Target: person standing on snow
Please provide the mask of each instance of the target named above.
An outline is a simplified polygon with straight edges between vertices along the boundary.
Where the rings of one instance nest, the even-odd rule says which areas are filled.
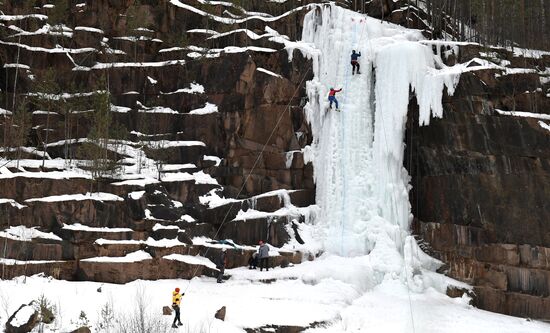
[[[356,53],[355,49],[354,51],[353,49],[351,56],[352,74],[353,76],[355,73],[355,68],[357,68],[357,74],[360,74],[360,66],[358,60],[358,59],[361,55],[361,53]]]
[[[217,283],[221,283],[223,282],[222,280],[226,264],[226,248],[223,248],[218,259],[216,266],[217,269],[219,270],[217,278]]]
[[[332,105],[334,101],[336,108],[337,111],[339,111],[338,102],[335,96],[336,93],[342,91],[342,89],[335,90],[335,89],[331,87],[329,93],[328,99],[330,103],[329,106],[330,109],[332,109]]]
[[[179,326],[183,325],[180,318],[180,306],[181,298],[184,294],[185,293],[179,294],[180,290],[179,288],[175,288],[175,289],[172,294],[172,307],[175,311],[175,315],[174,320],[172,326],[173,328],[177,328],[179,327],[176,325],[176,321]]]
[[[258,254],[260,265],[260,271],[262,271],[264,267],[265,267],[267,272],[269,270],[268,266],[269,250],[269,246],[262,241],[264,240],[260,240],[259,242],[260,246],[258,250]]]
[[[253,252],[248,261],[249,267],[249,269],[256,269],[256,268],[258,264],[258,254],[256,251],[254,254]]]

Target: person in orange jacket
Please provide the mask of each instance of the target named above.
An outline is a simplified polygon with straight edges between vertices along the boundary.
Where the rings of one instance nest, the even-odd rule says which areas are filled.
[[[183,292],[180,296],[180,289],[176,287],[172,294],[172,307],[175,311],[175,315],[174,320],[172,326],[173,328],[177,328],[179,327],[176,325],[176,321],[179,326],[183,325],[180,318],[180,306],[181,298],[184,294]]]

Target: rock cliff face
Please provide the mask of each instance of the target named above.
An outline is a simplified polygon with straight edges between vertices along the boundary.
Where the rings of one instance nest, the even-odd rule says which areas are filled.
[[[302,150],[313,139],[301,108],[305,82],[311,78],[311,63],[298,51],[287,51],[277,37],[287,36],[289,41],[299,39],[308,1],[267,2],[262,0],[247,1],[246,11],[235,5],[182,0],[178,3],[193,6],[195,10],[166,1],[68,1],[68,8],[49,8],[44,0],[27,7],[18,2],[6,1],[0,6],[0,67],[2,156],[13,160],[0,168],[0,252],[3,279],[43,272],[56,278],[124,283],[133,280],[212,275],[220,247],[201,238],[230,239],[245,247],[228,251],[228,267],[244,266],[259,238],[281,248],[292,239],[300,243],[299,226],[307,217],[303,211],[315,203],[312,165],[305,162]],[[410,105],[405,166],[412,177],[411,204],[415,218],[414,232],[424,240],[426,251],[447,263],[447,275],[474,285],[476,305],[488,310],[529,317],[550,319],[550,149],[549,114],[549,56],[515,56],[507,51],[464,44],[455,52],[434,45],[434,52],[448,51],[447,64],[490,60],[496,69],[475,70],[462,75],[455,94],[444,98],[445,117],[433,120],[429,126],[419,127],[414,99]],[[88,164],[78,153],[94,125],[87,106],[102,89],[108,89],[113,123],[127,128],[125,139],[111,142],[109,152],[119,163],[119,171],[91,181]],[[33,116],[23,147],[33,147],[14,153],[14,108],[33,91],[50,68],[55,68],[55,79],[64,100],[83,100],[69,112],[52,109],[45,112],[32,101],[25,110]],[[370,1],[366,8],[369,14],[416,28],[425,28],[422,13],[400,10],[400,1]],[[302,254],[285,247],[272,261],[271,265],[303,261]],[[505,112],[515,110],[535,113],[535,118],[515,117]],[[60,17],[66,28],[54,27],[53,17]],[[212,261],[198,262],[192,258],[199,253]]]
[[[415,232],[426,242],[431,253],[447,264],[447,274],[474,286],[474,299],[476,306],[493,311],[525,317],[550,319],[550,267],[548,263],[550,248],[550,205],[547,199],[550,194],[550,132],[547,125],[550,118],[547,71],[550,64],[550,57],[546,55],[529,58],[499,49],[482,50],[476,45],[462,45],[459,52],[459,63],[483,55],[496,64],[508,64],[501,68],[477,70],[462,75],[454,96],[445,98],[443,119],[433,119],[429,126],[417,127],[417,110],[411,107],[407,139],[406,166],[412,176],[411,206],[415,217]],[[522,111],[515,114],[508,111]]]
[[[189,257],[199,254],[216,261],[220,245],[192,242],[194,237],[230,239],[241,245],[255,245],[261,238],[278,248],[297,236],[291,227],[305,219],[295,208],[314,205],[314,188],[311,165],[305,164],[301,150],[311,139],[300,105],[305,81],[311,77],[309,61],[294,51],[292,62],[282,44],[268,39],[279,34],[297,39],[306,9],[290,2],[282,4],[253,1],[245,9],[226,3],[203,3],[182,0],[179,7],[167,1],[69,1],[52,8],[42,0],[33,4],[5,2],[0,8],[5,15],[0,17],[0,75],[4,118],[2,124],[3,147],[15,146],[11,140],[17,124],[13,112],[29,94],[45,93],[39,84],[52,68],[56,70],[49,84],[58,87],[54,100],[76,101],[67,113],[57,103],[49,110],[41,110],[33,99],[24,111],[32,113],[32,124],[22,145],[35,148],[16,153],[4,147],[2,155],[14,160],[3,166],[0,181],[0,225],[2,250],[2,279],[41,272],[68,280],[78,279],[122,283],[137,279],[191,277],[196,274],[214,275],[212,263],[194,263]],[[125,128],[128,134],[121,140],[110,140],[107,153],[120,164],[117,171],[92,180],[80,151],[95,126],[88,110],[98,92],[108,89],[112,123]],[[255,248],[245,246],[238,250],[229,250],[227,267],[244,266]],[[302,254],[281,249],[271,265],[302,261]],[[274,30],[263,37],[266,24]],[[255,212],[252,218],[245,214],[251,209]]]

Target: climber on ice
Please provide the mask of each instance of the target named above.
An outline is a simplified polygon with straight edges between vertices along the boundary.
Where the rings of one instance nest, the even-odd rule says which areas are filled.
[[[335,90],[335,89],[331,87],[329,93],[328,99],[330,103],[329,106],[330,109],[332,109],[332,105],[334,101],[336,108],[337,111],[339,111],[338,102],[335,96],[336,93],[342,91],[342,89]]]
[[[360,71],[360,66],[358,60],[358,59],[361,55],[361,53],[356,53],[355,49],[354,51],[353,49],[351,56],[352,74],[353,76],[355,73],[355,68],[357,68],[357,74],[361,74]]]

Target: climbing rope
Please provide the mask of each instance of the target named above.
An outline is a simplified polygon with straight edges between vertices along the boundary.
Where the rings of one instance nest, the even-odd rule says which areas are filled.
[[[340,252],[343,257],[344,254],[344,248],[345,240],[344,242],[345,232],[345,224],[347,217],[347,211],[346,207],[347,199],[347,177],[344,176],[345,162],[344,162],[346,155],[346,138],[344,129],[346,122],[346,112],[341,112],[341,140],[342,144],[341,147],[342,155],[340,161],[342,176],[342,180],[343,184],[342,189],[342,199],[341,203],[342,219],[340,224],[341,230],[341,250]],[[345,66],[345,78],[344,91],[342,100],[341,104],[347,103],[348,91],[350,75],[350,66],[348,66],[347,61],[343,61],[343,65]],[[357,25],[353,18],[352,19],[354,29],[352,41],[351,45],[352,49],[356,43],[357,29]]]
[[[341,208],[342,212],[341,231],[341,254],[344,255],[344,246],[345,242],[344,240],[346,223],[345,223],[348,217],[346,206],[348,198],[347,197],[347,192],[348,182],[347,177],[343,177],[343,186]],[[356,49],[358,44],[357,35],[357,23],[365,23],[361,29],[361,33],[359,35],[359,43],[363,38],[366,26],[366,18],[361,18],[358,22],[356,18],[351,18],[354,26],[354,30],[351,45],[351,49]],[[345,166],[344,160],[346,156],[346,136],[344,131],[346,126],[346,112],[342,112],[341,123],[341,136],[342,148],[341,169],[343,173]],[[344,86],[344,91],[342,100],[342,104],[347,103],[349,82],[351,75],[350,76],[351,65],[344,61],[343,63],[346,67],[345,74],[346,80]]]
[[[240,188],[238,194],[237,192],[236,199],[240,196],[253,172],[261,158],[266,148],[278,127],[287,109],[290,113],[290,108],[291,104],[295,97],[298,91],[302,86],[305,79],[311,70],[310,67],[303,75],[299,84],[296,88],[288,104],[283,110],[279,112],[278,119],[269,136],[263,145],[261,150],[256,159],[252,167],[249,171]],[[236,202],[237,201],[233,201],[227,210],[225,215],[213,238],[216,239],[223,226],[227,220],[228,216]],[[190,287],[193,279],[201,266],[197,266],[194,271],[184,292],[185,294]],[[209,253],[210,247],[207,247],[203,255],[204,257]]]
[[[408,278],[409,276],[407,265],[405,262],[404,267],[406,284],[409,306],[409,310],[411,321],[412,327],[412,331],[415,333],[416,329],[414,318],[413,308],[410,289],[409,280]],[[396,193],[392,192],[391,208],[393,211],[395,217],[397,217],[398,213],[396,202],[395,194]],[[388,149],[388,141],[385,126],[383,119],[381,120],[384,134],[384,137],[386,149]],[[372,51],[372,46],[371,41],[367,35],[368,49]],[[362,31],[360,40],[362,40],[363,34],[367,26],[366,21],[367,18],[365,16],[365,24]],[[373,132],[374,134],[374,122],[375,116],[373,112]],[[410,160],[412,161],[412,151],[410,151]],[[375,95],[375,87],[373,86],[372,91]],[[412,132],[411,134],[411,150],[412,148]],[[374,69],[372,75],[375,75]],[[373,80],[372,84],[374,85],[375,81]],[[374,58],[371,60],[374,62]],[[418,202],[418,196],[417,198],[417,204]],[[412,130],[412,123],[411,128]]]
[[[343,190],[342,211],[341,234],[341,253],[344,254],[344,245],[345,223],[347,216],[346,211],[347,181],[346,177],[343,177]],[[414,318],[413,308],[411,295],[409,281],[409,274],[407,266],[407,263],[404,264],[405,277],[409,306],[409,311],[411,320],[412,330],[415,333],[416,329]],[[393,211],[395,219],[398,215],[398,211],[396,203],[395,193],[392,192],[391,208]],[[347,96],[349,81],[349,66],[346,75],[346,79],[344,97],[342,100],[342,104],[347,101]],[[343,150],[343,157],[345,156],[345,147],[346,149],[344,130],[344,126],[342,126],[341,136],[343,145],[342,152]],[[382,120],[382,126],[386,148],[388,150],[388,143],[387,134],[385,128],[384,121]],[[354,32],[352,45],[355,45],[357,29],[356,23],[354,21]],[[362,40],[366,27],[366,19],[360,35],[360,40]],[[342,124],[345,125],[345,112],[342,112]],[[341,168],[344,169],[344,158],[341,158]],[[368,40],[369,44],[369,48],[371,48],[370,44],[370,40]],[[411,159],[412,157],[412,151],[411,153]]]
[[[340,253],[344,256],[344,245],[345,243],[344,238],[346,226],[346,221],[348,217],[346,206],[348,199],[347,195],[348,179],[342,175],[343,180],[342,199],[342,220],[340,223],[340,228],[341,232],[340,237]],[[346,112],[342,112],[341,123],[342,124],[340,134],[341,132],[342,151],[342,155],[340,159],[340,170],[344,171],[345,166],[344,159],[346,155],[346,136],[344,131],[346,122]],[[346,81],[344,84],[344,92],[342,95],[342,104],[347,103],[348,91],[350,76],[350,67],[346,61],[342,62],[346,68],[345,73]],[[357,23],[352,17],[353,27],[353,37],[351,43],[351,49],[355,48],[357,44]],[[363,20],[358,21],[362,22]]]
[[[8,237],[6,236],[4,241],[3,254],[3,259],[6,259],[7,251],[7,239]],[[5,206],[5,213],[4,215],[8,221],[8,230],[10,227],[10,220],[8,214],[8,209],[6,204]],[[2,280],[6,279],[5,278],[5,273],[7,261],[2,264]]]
[[[16,98],[17,81],[18,77],[19,63],[20,55],[20,51],[21,33],[19,36],[18,43],[18,47],[16,65],[15,75],[14,84],[14,92],[12,102],[12,111],[15,112]]]

